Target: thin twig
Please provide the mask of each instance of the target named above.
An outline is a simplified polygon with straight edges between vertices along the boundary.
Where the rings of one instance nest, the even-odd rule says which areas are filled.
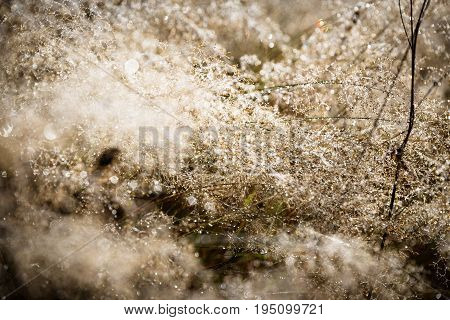
[[[267,92],[279,90],[284,89],[288,89],[305,86],[312,85],[338,85],[345,86],[345,85],[357,87],[361,87],[366,89],[379,91],[384,93],[388,93],[385,89],[379,88],[372,86],[356,83],[347,83],[339,81],[327,80],[320,80],[316,81],[297,83],[285,84],[277,85],[269,87],[260,88],[250,91],[244,93],[247,94],[257,92]]]
[[[412,47],[409,35],[407,31],[403,16],[402,8],[401,4],[401,0],[398,0],[398,4],[401,20],[404,31],[408,41],[410,49]]]
[[[415,116],[415,81],[416,59],[416,51],[419,32],[427,7],[428,8],[430,0],[424,0],[421,7],[418,20],[415,26],[413,26],[413,2],[410,0],[410,9],[411,15],[410,20],[412,33],[410,41],[411,45],[411,78],[410,99],[408,123],[406,134],[401,144],[396,151],[396,165],[393,184],[390,198],[389,209],[387,219],[388,223],[390,222],[394,212],[396,195],[398,187],[398,182],[401,170],[404,166],[403,161],[404,152],[412,132],[414,126]],[[380,245],[380,249],[383,250],[388,236],[387,226],[384,232]]]

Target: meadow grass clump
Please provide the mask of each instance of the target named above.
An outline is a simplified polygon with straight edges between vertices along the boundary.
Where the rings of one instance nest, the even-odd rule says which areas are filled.
[[[448,149],[448,8],[443,1],[322,1],[318,10],[308,1],[178,1],[174,0],[134,1],[11,1],[0,3],[0,153],[0,294],[8,298],[185,299],[202,298],[259,299],[364,299],[445,298],[449,296],[448,249]],[[408,17],[410,5],[415,16]]]

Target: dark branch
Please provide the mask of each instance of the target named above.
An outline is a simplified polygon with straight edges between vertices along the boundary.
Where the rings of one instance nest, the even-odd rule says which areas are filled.
[[[410,100],[409,108],[408,127],[404,138],[400,146],[396,151],[396,165],[393,184],[391,194],[387,219],[388,223],[390,222],[394,213],[396,195],[398,187],[398,182],[401,170],[403,167],[403,156],[414,126],[415,116],[415,81],[416,59],[416,51],[418,38],[420,27],[424,17],[426,9],[428,8],[430,0],[424,0],[421,7],[418,20],[414,28],[413,23],[413,2],[410,0],[410,9],[411,15],[410,20],[411,26],[411,39],[410,43],[411,47],[411,77]],[[388,235],[388,230],[386,228],[382,236],[380,247],[383,251]]]

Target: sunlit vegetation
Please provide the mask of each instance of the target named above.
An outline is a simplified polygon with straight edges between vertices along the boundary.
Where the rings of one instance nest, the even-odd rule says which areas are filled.
[[[348,299],[441,299],[449,297],[449,112],[449,5],[447,0],[403,1],[298,0],[146,1],[9,0],[0,2],[0,295],[9,298],[118,299]]]

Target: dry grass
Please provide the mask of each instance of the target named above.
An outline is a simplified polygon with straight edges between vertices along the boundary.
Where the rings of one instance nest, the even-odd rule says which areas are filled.
[[[309,6],[310,1],[147,1],[75,1],[31,0],[0,3],[0,174],[0,294],[12,298],[202,298],[357,299],[448,298],[449,213],[448,208],[448,61],[449,30],[447,1],[431,1],[418,35],[415,80],[415,123],[400,158],[395,154],[401,147],[410,122],[411,74],[412,62],[396,1],[322,1],[319,9]],[[395,177],[395,202],[390,201]]]

